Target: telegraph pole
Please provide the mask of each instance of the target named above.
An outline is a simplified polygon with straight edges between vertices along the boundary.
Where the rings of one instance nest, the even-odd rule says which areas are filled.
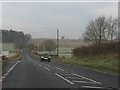
[[[57,28],[57,56],[59,56],[59,30]]]

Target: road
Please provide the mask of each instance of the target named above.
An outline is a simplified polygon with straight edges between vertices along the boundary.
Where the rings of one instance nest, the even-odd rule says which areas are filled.
[[[53,62],[37,62],[29,56],[28,52],[25,49],[24,52],[23,58],[11,71],[3,80],[2,83],[2,87],[5,88],[81,88],[79,87],[86,88],[93,88],[91,87],[98,88],[109,87],[118,88],[118,77],[114,75],[110,75],[106,73],[99,72],[91,69],[80,68],[67,65],[58,63],[51,61]]]

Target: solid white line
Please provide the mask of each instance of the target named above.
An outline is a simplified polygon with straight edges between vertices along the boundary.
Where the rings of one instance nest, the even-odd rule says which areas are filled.
[[[85,79],[93,82],[98,84],[102,84],[101,83],[88,78],[74,73],[73,74],[77,76]]]
[[[47,70],[49,71],[51,70],[46,67],[43,67]]]
[[[104,87],[100,87],[92,86],[81,86],[84,88],[102,88]]]
[[[73,81],[71,82],[80,83],[94,83],[94,82],[82,81]]]
[[[20,61],[19,61],[11,67],[1,78],[2,79],[4,79],[15,67]]]
[[[111,75],[116,76],[120,76],[120,75],[118,75],[106,72],[105,71],[95,70],[96,71],[102,73]]]
[[[60,75],[56,73],[54,74],[66,81],[71,84],[75,84],[74,83],[65,78]]]
[[[80,79],[82,78],[76,77],[67,77],[65,78],[76,79]]]
[[[64,70],[58,67],[54,67],[62,71],[64,71]]]
[[[4,74],[4,76],[5,78],[8,74],[8,72]]]
[[[71,74],[65,74],[67,73],[64,74],[60,73],[60,75],[73,75]]]

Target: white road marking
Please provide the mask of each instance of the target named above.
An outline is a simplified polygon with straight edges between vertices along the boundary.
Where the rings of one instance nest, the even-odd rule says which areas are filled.
[[[81,86],[84,88],[103,88],[105,87],[101,87],[91,86]]]
[[[52,65],[46,64],[47,66],[51,66]]]
[[[44,64],[42,61],[41,64]]]
[[[11,67],[0,79],[4,79],[15,67],[20,61],[19,61]]]
[[[96,81],[83,76],[73,73],[73,74],[77,76],[85,79],[93,82],[98,84],[102,84],[101,83]]]
[[[67,77],[65,78],[76,79],[81,79],[83,78],[77,77]]]
[[[106,73],[107,75],[107,72],[102,71],[98,70],[94,70],[101,73]]]
[[[49,71],[51,70],[46,67],[43,67],[47,70]]]
[[[2,76],[1,79],[4,79],[6,77]]]
[[[60,75],[56,73],[54,74],[66,81],[71,84],[75,84],[74,83],[65,78]]]
[[[67,73],[69,74],[66,73],[62,74],[61,72],[60,75],[73,75],[71,74]]]
[[[40,63],[39,66],[42,66]]]
[[[73,81],[71,82],[78,83],[94,83],[94,82],[82,81]]]
[[[64,71],[64,70],[58,67],[54,67],[62,71]]]
[[[6,77],[8,73],[8,72],[4,74],[4,77]]]

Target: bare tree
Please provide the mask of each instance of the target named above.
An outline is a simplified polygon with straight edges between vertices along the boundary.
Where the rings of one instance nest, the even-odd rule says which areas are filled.
[[[107,27],[106,17],[102,16],[99,17],[93,21],[94,20],[90,21],[89,22],[89,23],[86,27],[86,31],[84,35],[84,40],[90,41],[94,43],[101,44],[99,43],[105,42],[106,38],[106,25]]]
[[[117,38],[119,42],[120,40],[120,16],[118,19],[118,31]]]
[[[108,40],[112,42],[113,41],[116,39],[118,32],[118,19],[114,19],[111,17],[109,17],[107,21],[107,35],[106,35]]]

